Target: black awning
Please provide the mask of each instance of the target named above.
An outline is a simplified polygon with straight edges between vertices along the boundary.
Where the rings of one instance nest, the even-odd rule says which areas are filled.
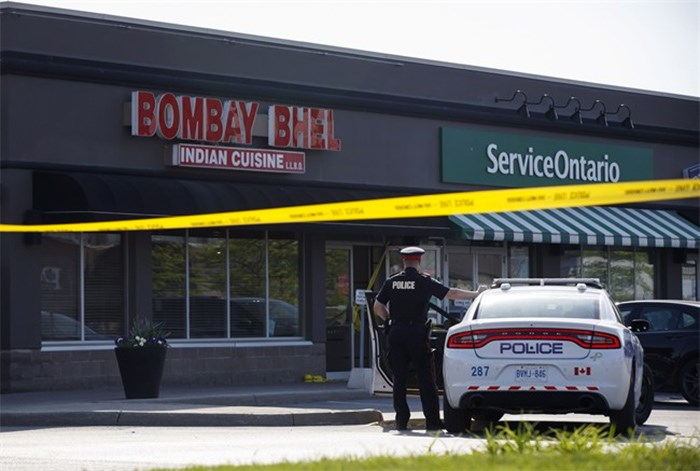
[[[293,184],[277,184],[212,180],[177,179],[151,176],[70,172],[34,171],[33,176],[33,209],[40,214],[41,223],[82,222],[210,213],[292,206],[404,196],[408,193],[372,189]],[[429,218],[425,219],[371,221],[366,224],[359,221],[351,223],[327,223],[317,224],[319,231],[324,227],[335,232],[337,226],[341,226],[350,232],[393,232],[397,229],[410,229],[411,234],[422,233],[429,235],[442,236],[450,233],[448,218]]]
[[[33,174],[33,201],[35,210],[53,213],[74,213],[139,217],[197,214],[278,207],[401,196],[401,194],[384,191],[330,187],[196,180],[71,172],[37,172]]]

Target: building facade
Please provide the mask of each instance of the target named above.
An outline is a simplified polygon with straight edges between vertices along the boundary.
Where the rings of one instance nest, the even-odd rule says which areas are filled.
[[[186,27],[10,3],[0,6],[0,198],[2,223],[19,224],[105,221],[199,214],[473,190],[698,177],[699,99],[596,85]],[[419,244],[427,249],[423,268],[452,286],[470,288],[502,276],[600,277],[616,300],[652,298],[698,299],[698,200],[672,200],[645,204],[476,215],[457,209],[450,217],[221,227],[181,230],[1,234],[0,369],[3,391],[82,388],[119,384],[113,339],[125,333],[133,319],[144,316],[165,324],[171,343],[163,384],[229,384],[301,381],[306,374],[345,378],[364,350],[355,324],[363,309],[356,293],[378,288],[385,277],[399,266],[398,247]]]

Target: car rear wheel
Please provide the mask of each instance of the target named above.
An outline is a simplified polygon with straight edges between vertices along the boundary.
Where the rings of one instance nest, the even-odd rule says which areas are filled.
[[[653,408],[654,400],[654,386],[653,373],[647,364],[644,364],[643,371],[642,385],[640,401],[635,411],[636,419],[636,424],[640,425],[644,424],[650,415]]]
[[[700,387],[699,383],[700,377],[700,363],[696,358],[685,363],[680,370],[679,375],[679,380],[680,392],[689,404],[696,406],[700,404]]]
[[[468,413],[466,409],[454,408],[450,405],[446,395],[444,397],[444,405],[443,409],[444,415],[444,423],[445,429],[448,433],[459,434],[469,430],[471,421],[471,417]]]
[[[630,380],[626,402],[621,410],[617,410],[611,411],[610,418],[611,425],[614,426],[616,434],[626,434],[632,436],[636,428],[636,414],[634,390],[635,380],[635,367],[633,364],[632,374]]]

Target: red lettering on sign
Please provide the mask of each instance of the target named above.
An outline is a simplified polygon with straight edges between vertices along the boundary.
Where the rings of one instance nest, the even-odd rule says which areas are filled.
[[[149,92],[138,92],[132,92],[132,135],[137,136],[150,137],[155,135],[157,126],[155,117],[156,111],[156,99],[154,94]]]
[[[165,93],[158,96],[146,91],[134,91],[132,95],[131,121],[132,135],[146,137],[157,135],[164,139],[170,140],[177,139],[218,143],[252,144],[254,123],[259,107],[259,103],[236,100],[221,101],[215,98],[184,96],[177,96],[172,93]],[[333,110],[292,106],[274,105],[269,107],[268,140],[270,146],[339,151],[342,142],[334,136],[334,121]]]
[[[158,111],[157,122],[158,126],[157,133],[163,139],[171,140],[178,136],[179,132],[180,122],[179,104],[177,99],[172,93],[166,93],[157,98],[157,113]]]
[[[311,126],[311,123],[309,119],[309,109],[301,107],[293,107],[292,110],[293,115],[292,134],[293,147],[304,148],[309,148],[308,144],[309,130]]]
[[[199,97],[180,96],[179,101],[182,113],[182,123],[181,138],[188,140],[204,140],[204,129],[205,127],[203,110],[204,106],[204,99]]]
[[[309,147],[313,149],[323,149],[336,151],[340,150],[340,140],[333,138],[333,130],[334,126],[333,115],[333,110],[319,109],[312,108],[310,112],[311,120],[309,135],[310,138]]]
[[[325,131],[326,131],[324,136],[326,141],[325,145],[327,150],[340,151],[341,147],[341,141],[334,137],[334,123],[333,110],[326,110],[327,116]]]
[[[325,109],[275,105],[269,107],[269,145],[279,147],[290,147],[337,151],[340,150],[341,141],[334,137],[333,112]]]
[[[291,140],[291,111],[289,107],[274,105],[269,107],[269,127],[268,132],[269,136],[268,140],[270,145],[278,147],[292,147]]]
[[[223,130],[221,120],[223,109],[221,101],[216,99],[209,98],[205,99],[206,121],[206,125],[205,140],[212,142],[217,142],[221,141]]]
[[[132,93],[132,108],[131,112],[132,136],[150,137],[157,134],[161,138],[171,140],[177,138],[185,140],[208,141],[218,143],[225,139],[229,142],[252,144],[253,127],[259,104],[255,102],[247,102],[236,100],[231,100],[224,103],[219,99],[187,96],[176,96],[171,93],[165,93],[157,97],[151,92],[137,91]]]
[[[244,103],[232,100],[225,103],[223,113],[225,117],[224,126],[223,143],[244,143],[248,144],[252,142],[252,136],[249,131],[253,129],[254,120],[259,106],[258,103]]]

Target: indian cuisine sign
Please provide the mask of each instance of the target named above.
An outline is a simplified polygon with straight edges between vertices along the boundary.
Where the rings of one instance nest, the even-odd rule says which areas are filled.
[[[282,173],[305,173],[305,154],[301,152],[280,151],[272,149],[235,148],[227,147],[185,144],[177,144],[173,146],[172,161],[173,166],[197,168],[260,171]]]

